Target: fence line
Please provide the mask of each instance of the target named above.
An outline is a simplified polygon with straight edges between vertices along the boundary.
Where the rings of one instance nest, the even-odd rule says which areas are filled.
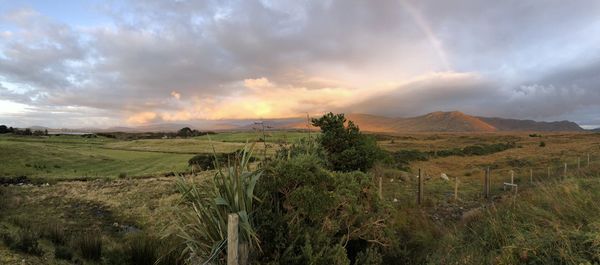
[[[561,160],[552,160],[546,163],[547,166],[525,167],[518,167],[497,169],[476,167],[470,170],[463,170],[459,172],[465,172],[465,176],[469,176],[474,173],[483,171],[483,192],[479,193],[475,192],[461,195],[461,200],[477,200],[482,197],[486,199],[492,199],[492,195],[505,189],[510,186],[510,191],[518,192],[520,186],[527,184],[527,172],[529,176],[529,185],[532,186],[536,185],[543,181],[555,179],[563,180],[575,176],[580,177],[583,170],[600,161],[597,156],[587,153],[587,162],[585,167],[582,165],[581,156],[573,157]],[[419,168],[416,178],[418,183],[414,186],[409,184],[414,183],[410,179],[403,181],[397,181],[402,189],[397,189],[398,186],[394,185],[395,188],[392,194],[385,194],[381,187],[383,178],[379,175],[379,194],[381,198],[391,200],[395,202],[410,201],[411,197],[416,195],[416,205],[421,205],[426,202],[425,195],[427,193],[429,197],[446,197],[449,201],[452,197],[457,203],[459,200],[459,178],[458,173],[454,178],[454,185],[450,184],[452,180],[446,178],[444,182],[435,181],[435,174],[431,175],[432,170],[426,170]],[[461,189],[472,191],[478,182],[474,181],[461,181],[460,186]],[[435,192],[428,188],[430,185],[438,189],[446,189],[444,186],[448,188],[448,192]],[[395,178],[385,180],[387,181],[394,182]],[[542,177],[544,174],[540,172],[546,173],[546,178]],[[387,187],[392,185],[384,185]]]

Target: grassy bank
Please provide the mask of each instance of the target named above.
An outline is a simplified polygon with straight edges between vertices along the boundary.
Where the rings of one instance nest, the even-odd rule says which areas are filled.
[[[474,212],[463,220],[454,230],[448,233],[440,247],[431,258],[430,264],[597,264],[600,260],[600,204],[596,203],[600,200],[600,180],[596,178],[582,178],[544,184],[514,198],[508,198],[502,203]]]

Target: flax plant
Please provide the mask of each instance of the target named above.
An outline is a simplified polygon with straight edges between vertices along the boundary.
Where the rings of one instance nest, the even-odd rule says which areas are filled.
[[[241,151],[237,152],[233,158],[229,158],[226,165],[222,165],[215,154],[215,165],[216,171],[212,182],[204,185],[196,184],[192,179],[181,178],[177,184],[178,189],[182,195],[183,203],[188,210],[181,213],[177,228],[179,237],[183,239],[185,246],[182,254],[186,256],[191,263],[210,264],[219,264],[223,262],[227,241],[227,220],[229,214],[236,213],[240,216],[239,230],[240,244],[244,244],[250,249],[260,249],[259,240],[252,224],[252,215],[254,210],[255,202],[259,200],[254,193],[255,186],[262,173],[260,169],[251,170],[250,161],[254,145],[246,145]]]

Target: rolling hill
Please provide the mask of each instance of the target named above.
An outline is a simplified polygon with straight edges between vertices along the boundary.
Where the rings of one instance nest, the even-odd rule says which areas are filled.
[[[347,119],[352,121],[365,131],[376,132],[400,133],[407,132],[489,132],[512,131],[585,131],[580,126],[573,122],[568,121],[546,122],[539,122],[531,120],[506,119],[502,118],[492,118],[472,116],[456,111],[451,112],[435,112],[416,117],[406,118],[391,118],[380,116],[365,114],[348,114]],[[304,122],[301,126],[294,127],[298,129],[307,128]]]

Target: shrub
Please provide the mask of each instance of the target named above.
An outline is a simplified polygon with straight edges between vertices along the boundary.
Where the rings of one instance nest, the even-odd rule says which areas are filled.
[[[127,178],[127,174],[126,172],[123,172],[119,173],[118,177],[119,179],[123,179]]]
[[[81,255],[84,259],[97,261],[101,259],[102,253],[102,240],[100,235],[96,233],[85,233],[80,235],[74,242],[76,248],[77,247]]]
[[[539,143],[539,147],[546,147],[546,143],[543,141],[542,141]]]
[[[378,146],[374,137],[362,134],[357,126],[351,121],[347,121],[343,114],[337,114],[329,113],[317,119],[312,118],[312,125],[320,128],[322,133],[317,139],[326,152],[328,165],[332,170],[349,172],[354,170],[366,171],[370,169],[376,161],[383,158],[384,154]]]
[[[210,170],[214,169],[217,164],[221,165],[225,165],[229,162],[235,159],[236,155],[241,152],[241,149],[231,153],[213,154],[198,154],[188,160],[188,165],[196,168],[200,170]],[[250,157],[249,162],[255,161],[255,157]]]
[[[393,151],[392,156],[397,167],[401,169],[407,169],[410,162],[417,161],[427,161],[428,159],[428,154],[424,152],[422,152],[418,150],[402,150],[400,151],[394,152]]]
[[[276,160],[265,168],[265,173],[257,186],[262,202],[254,215],[255,221],[260,238],[269,238],[260,245],[264,253],[259,259],[259,264],[349,264],[360,252],[365,251],[370,244],[352,244],[358,240],[383,243],[388,242],[384,236],[386,228],[383,222],[387,217],[376,192],[371,176],[361,172],[332,172],[320,166],[319,159],[313,155],[301,155],[287,160]]]
[[[299,141],[290,145],[281,145],[276,151],[275,155],[275,159],[283,159],[281,160],[290,159],[302,155],[313,155],[318,156],[320,160],[325,161],[325,154],[323,149],[315,139],[311,138],[300,138]]]
[[[73,257],[73,251],[69,248],[65,246],[59,245],[60,246],[56,246],[54,250],[54,257],[57,259],[67,260],[71,260]]]
[[[216,155],[210,154],[198,154],[189,159],[188,161],[188,165],[199,169],[200,170],[209,170],[214,169],[214,167],[215,159]]]

